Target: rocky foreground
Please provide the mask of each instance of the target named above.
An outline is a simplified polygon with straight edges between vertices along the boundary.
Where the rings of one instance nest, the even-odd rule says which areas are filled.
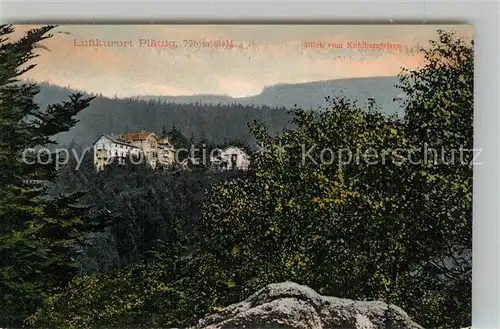
[[[381,302],[365,302],[320,295],[309,287],[290,282],[284,282],[269,285],[254,294],[243,301],[229,306],[220,312],[201,319],[197,325],[190,329],[233,329],[237,328],[258,329],[423,329],[419,325],[412,321],[406,313],[399,307]]]

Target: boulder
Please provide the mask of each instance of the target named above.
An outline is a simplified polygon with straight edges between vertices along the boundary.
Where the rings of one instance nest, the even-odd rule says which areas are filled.
[[[423,329],[419,325],[412,321],[406,313],[399,307],[376,301],[359,301],[323,296],[317,293],[309,287],[291,282],[285,282],[268,285],[243,301],[229,306],[220,312],[201,319],[193,329],[234,329],[239,328],[258,329]]]

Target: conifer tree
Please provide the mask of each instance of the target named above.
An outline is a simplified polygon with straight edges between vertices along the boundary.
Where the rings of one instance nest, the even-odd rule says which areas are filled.
[[[93,98],[83,98],[81,94],[70,95],[69,100],[59,104],[52,105],[45,109],[40,108],[34,100],[39,90],[36,84],[23,81],[23,75],[35,67],[32,61],[38,56],[37,52],[46,49],[39,43],[53,35],[48,33],[57,26],[45,26],[27,31],[23,37],[18,40],[12,40],[13,26],[1,24],[0,29],[0,246],[0,327],[11,326],[20,327],[24,318],[30,314],[45,294],[65,285],[76,272],[77,267],[72,254],[75,245],[87,229],[89,224],[83,221],[81,215],[87,210],[77,202],[82,193],[52,197],[47,193],[58,174],[58,164],[62,157],[61,153],[54,151],[55,142],[52,136],[69,130],[78,121],[73,117],[87,107]]]

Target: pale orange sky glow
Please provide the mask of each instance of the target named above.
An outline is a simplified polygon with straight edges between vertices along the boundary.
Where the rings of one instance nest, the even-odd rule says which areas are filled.
[[[57,27],[54,37],[42,43],[50,50],[40,50],[40,57],[36,58],[37,67],[25,77],[38,81],[46,81],[59,85],[109,96],[160,95],[224,94],[236,97],[242,97],[260,93],[265,86],[280,83],[293,83],[357,77],[390,76],[398,74],[402,68],[415,68],[423,63],[423,56],[415,50],[437,36],[437,29],[453,30],[463,38],[472,39],[474,31],[472,25],[254,25],[177,25],[171,26],[149,25],[68,25]],[[396,47],[400,44],[401,50],[390,49],[362,52],[348,47],[359,42],[373,43],[388,43]],[[116,41],[110,48],[97,44],[89,45],[89,39],[101,41]],[[307,42],[320,42],[325,48],[305,48]],[[233,47],[215,47],[216,42],[233,44]],[[16,26],[18,32],[31,27],[25,26]],[[162,47],[152,47],[154,42]],[[342,50],[333,44],[343,46]]]

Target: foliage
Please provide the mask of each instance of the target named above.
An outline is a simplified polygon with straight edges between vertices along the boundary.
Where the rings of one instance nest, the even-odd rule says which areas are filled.
[[[162,136],[164,137],[168,137],[173,145],[177,148],[188,148],[189,146],[189,142],[188,140],[176,126],[174,125],[171,130],[167,132],[165,126],[162,130]]]
[[[169,287],[160,282],[150,273],[144,275],[145,268],[137,266],[135,268],[124,270],[115,270],[105,275],[97,276],[76,276],[69,285],[66,295],[54,294],[46,299],[42,308],[28,318],[27,322],[34,327],[48,326],[70,328],[81,328],[95,325],[98,321],[100,326],[116,325],[117,321],[123,323],[124,318],[130,318],[143,315],[136,313],[152,295],[161,292],[169,292]],[[71,316],[56,317],[60,314],[65,314]],[[40,317],[44,321],[35,321]],[[162,268],[163,272],[168,269]]]
[[[45,298],[42,306],[29,320],[31,324],[65,328],[146,327],[184,327],[194,323],[198,318],[244,298],[268,283],[289,280],[308,285],[323,294],[362,300],[381,300],[401,306],[422,326],[432,328],[455,328],[469,325],[471,318],[471,274],[470,270],[472,173],[469,151],[453,162],[437,158],[428,161],[428,153],[472,148],[473,46],[443,31],[425,52],[427,63],[423,68],[401,73],[401,88],[407,95],[404,118],[383,115],[373,102],[363,106],[342,97],[327,99],[328,108],[318,113],[301,109],[294,111],[293,127],[275,135],[269,127],[257,122],[250,128],[261,149],[253,154],[249,175],[214,178],[203,168],[181,173],[174,171],[154,176],[144,168],[110,167],[102,173],[84,175],[82,185],[71,171],[68,180],[76,187],[94,187],[93,199],[101,211],[110,211],[117,219],[112,229],[115,241],[122,238],[124,251],[138,247],[133,235],[163,242],[131,253],[139,256],[148,250],[154,251],[150,259],[136,258],[109,272],[76,277],[64,290]],[[156,229],[147,233],[136,228],[146,223]],[[208,196],[189,192],[209,189]],[[184,229],[177,229],[181,223],[192,223]],[[197,179],[205,180],[195,188]],[[186,235],[191,230],[196,231],[196,235]]]
[[[421,271],[425,277],[411,282],[414,295],[405,297],[409,300],[413,298],[421,303],[407,303],[401,306],[406,307],[408,312],[425,314],[430,325],[435,323],[459,326],[469,325],[471,320],[472,222],[472,169],[475,152],[473,148],[473,86],[474,52],[473,41],[468,43],[453,36],[453,34],[440,31],[438,41],[431,41],[431,48],[424,51],[428,64],[422,70],[402,71],[400,88],[409,96],[405,104],[405,135],[411,148],[419,151],[419,162],[408,165],[409,177],[408,186],[415,186],[407,191],[407,213],[412,215],[412,221],[422,227],[429,226],[418,239],[415,252],[422,260]]]
[[[93,212],[89,217],[102,213],[114,218],[114,224],[104,231],[89,236],[87,245],[81,248],[81,261],[85,264],[81,273],[89,274],[106,271],[116,267],[123,267],[150,262],[155,259],[154,253],[160,250],[162,246],[174,243],[184,246],[195,246],[199,239],[199,220],[201,204],[206,198],[206,192],[213,183],[243,174],[238,172],[212,172],[202,167],[195,170],[184,170],[175,166],[167,168],[163,171],[155,171],[145,166],[130,164],[126,166],[109,164],[103,172],[96,172],[93,166],[93,153],[89,151],[79,166],[74,158],[62,170],[54,193],[73,193],[86,190],[86,195],[81,199],[81,203],[93,205]]]
[[[362,299],[368,298],[389,299],[398,283],[394,277],[394,264],[398,264],[405,254],[402,245],[404,230],[400,227],[401,215],[396,213],[405,185],[394,184],[402,169],[392,154],[369,165],[362,159],[349,162],[342,158],[343,151],[364,152],[371,148],[376,151],[391,150],[404,146],[405,138],[396,128],[403,126],[398,118],[387,118],[372,109],[366,111],[343,99],[331,99],[331,109],[322,112],[318,119],[309,111],[298,110],[294,119],[297,129],[286,131],[274,138],[268,135],[264,126],[254,126],[255,137],[270,151],[256,154],[252,160],[254,175],[251,179],[219,184],[214,190],[211,200],[204,209],[203,232],[206,238],[205,247],[226,263],[223,268],[230,269],[229,278],[238,287],[239,299],[271,281],[294,280],[308,285],[322,293],[338,296]]]
[[[9,41],[9,37],[14,30],[11,26],[1,25],[0,30],[0,201],[0,259],[0,322],[2,326],[20,326],[23,318],[33,311],[46,294],[66,285],[76,273],[78,265],[75,261],[72,248],[94,224],[84,221],[81,217],[86,208],[74,206],[81,193],[48,197],[47,192],[57,173],[57,155],[53,152],[38,153],[38,160],[34,151],[54,143],[52,136],[70,129],[77,122],[73,117],[88,106],[92,98],[84,98],[79,94],[71,95],[68,101],[41,109],[33,100],[39,89],[35,84],[24,84],[19,81],[19,77],[33,68],[32,60],[37,57],[34,51],[42,41],[50,37],[49,33],[55,26],[46,26],[28,31],[25,36],[16,41]]]
[[[203,211],[204,247],[219,259],[218,271],[225,271],[224,279],[236,286],[221,305],[240,299],[270,282],[292,280],[308,285],[324,294],[357,299],[376,299],[397,304],[405,309],[424,327],[451,328],[467,325],[470,321],[471,289],[470,285],[472,168],[470,161],[472,142],[473,47],[441,30],[439,38],[425,53],[428,63],[424,68],[401,74],[401,87],[408,95],[404,120],[384,116],[370,105],[364,110],[342,98],[331,100],[331,107],[316,117],[311,111],[297,110],[294,121],[296,129],[286,130],[277,137],[271,137],[263,125],[255,125],[253,131],[259,144],[269,151],[256,154],[252,160],[254,175],[249,179],[218,184]],[[464,148],[464,159],[441,159],[441,148],[446,155]],[[438,157],[429,161],[427,152],[432,148],[437,150]],[[354,157],[346,162],[348,149]]]

